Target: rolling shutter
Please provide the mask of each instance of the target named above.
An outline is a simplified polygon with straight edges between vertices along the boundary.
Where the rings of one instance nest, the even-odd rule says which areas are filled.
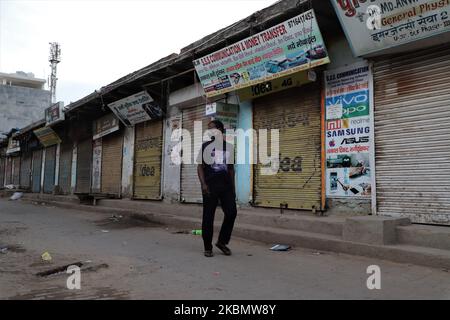
[[[394,57],[375,62],[374,67],[375,99],[375,136],[376,156],[377,212],[382,215],[410,217],[413,222],[450,225],[450,62],[450,47],[446,46]]]
[[[21,165],[20,172],[20,185],[22,188],[29,189],[31,186],[31,171],[32,157],[32,153],[30,152],[24,152],[22,155]]]
[[[76,193],[83,194],[90,194],[91,177],[92,151],[92,137],[85,140],[80,142],[79,141],[77,152],[77,171],[76,175],[77,179],[76,184]]]
[[[122,158],[123,136],[122,132],[116,132],[102,137],[102,149],[101,184],[101,193],[112,195],[119,197],[121,193],[122,164]]]
[[[41,189],[41,180],[42,160],[42,153],[43,151],[44,150],[41,149],[33,151],[32,168],[32,192],[37,193],[39,193]]]
[[[11,185],[13,181],[12,176],[12,159],[11,157],[7,157],[5,167],[6,167],[5,172],[5,185]]]
[[[134,198],[136,199],[161,200],[161,170],[162,148],[162,136],[163,128],[161,119],[156,121],[150,121],[142,123],[136,125],[135,163],[134,168]]]
[[[0,157],[0,188],[4,186],[5,178],[5,164],[6,158],[2,157]]]
[[[257,131],[268,128],[270,136],[270,129],[280,129],[280,168],[276,175],[265,175],[262,171],[263,166],[259,163],[256,167],[254,173],[255,177],[254,190],[254,205],[266,207],[313,210],[321,210],[321,121],[320,90],[317,84],[313,84],[304,87],[287,90],[254,101],[254,127]],[[258,134],[258,150],[260,139]]]
[[[59,178],[59,185],[61,193],[66,195],[71,193],[71,176],[72,162],[73,148],[73,144],[70,140],[69,142],[65,142],[61,144],[60,151],[60,155]]]
[[[43,188],[44,193],[53,193],[55,184],[55,178],[56,156],[56,150],[57,146],[55,145],[50,147],[46,148],[45,154],[44,175],[44,190]]]
[[[12,158],[12,170],[13,168],[12,177],[12,181],[13,185],[18,186],[20,185],[20,165],[21,160],[20,156],[16,156]]]
[[[203,203],[201,187],[197,172],[197,164],[195,164],[198,155],[193,151],[197,150],[201,150],[201,143],[194,142],[194,121],[202,121],[202,134],[207,130],[207,126],[210,119],[206,115],[205,105],[195,107],[183,110],[182,117],[182,122],[183,130],[190,132],[191,138],[191,164],[187,164],[183,163],[181,167],[181,196],[182,202],[189,203]],[[182,152],[189,152],[189,150],[185,150]]]

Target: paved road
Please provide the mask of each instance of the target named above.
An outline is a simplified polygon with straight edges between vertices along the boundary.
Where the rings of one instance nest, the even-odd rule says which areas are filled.
[[[5,254],[0,253],[0,299],[261,299],[450,299],[450,276],[448,271],[338,254],[313,251],[297,248],[289,252],[271,252],[268,245],[236,239],[230,244],[235,254],[229,258],[217,252],[213,259],[203,258],[201,238],[188,234],[176,234],[177,230],[160,226],[154,226],[124,218],[111,219],[108,215],[84,212],[2,199],[0,203],[0,248],[9,247]],[[88,261],[84,266],[94,268],[82,272],[81,290],[71,291],[66,288],[67,274],[61,273],[44,277],[35,276],[40,272],[75,263]],[[367,268],[371,265],[380,265],[382,272],[382,290],[367,290]],[[40,255],[47,250],[52,255],[52,262],[43,262]]]

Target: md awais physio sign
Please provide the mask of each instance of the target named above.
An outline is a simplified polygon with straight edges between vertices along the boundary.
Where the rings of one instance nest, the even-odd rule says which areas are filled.
[[[331,0],[355,55],[362,56],[372,54],[387,49],[450,32],[450,0],[338,0]]]

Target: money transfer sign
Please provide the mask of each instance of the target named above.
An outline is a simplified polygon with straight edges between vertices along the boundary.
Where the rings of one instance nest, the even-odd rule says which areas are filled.
[[[151,120],[158,119],[162,117],[162,111],[160,107],[151,97],[147,92],[143,91],[134,95],[109,104],[108,106],[113,112],[121,121],[125,125],[128,127],[131,127],[139,123]]]
[[[309,11],[255,35],[194,61],[194,65],[203,87],[207,96],[211,97],[251,86],[315,67],[330,62],[313,10]]]
[[[372,138],[371,111],[370,79],[371,75],[369,65],[365,63],[359,63],[351,66],[326,72],[325,76],[326,80],[326,139],[327,167],[326,171],[327,179],[327,197],[344,197],[367,196],[371,195],[371,167],[370,158],[373,143]]]
[[[354,54],[358,56],[366,55],[404,44],[423,39],[450,31],[450,0],[389,0],[373,0],[369,1],[363,0],[331,0],[353,50]]]

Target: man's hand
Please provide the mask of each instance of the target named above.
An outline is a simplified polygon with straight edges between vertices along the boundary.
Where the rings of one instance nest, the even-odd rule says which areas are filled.
[[[202,190],[202,193],[205,195],[209,195],[210,193],[210,191],[207,185],[206,184],[202,184],[201,186]]]

